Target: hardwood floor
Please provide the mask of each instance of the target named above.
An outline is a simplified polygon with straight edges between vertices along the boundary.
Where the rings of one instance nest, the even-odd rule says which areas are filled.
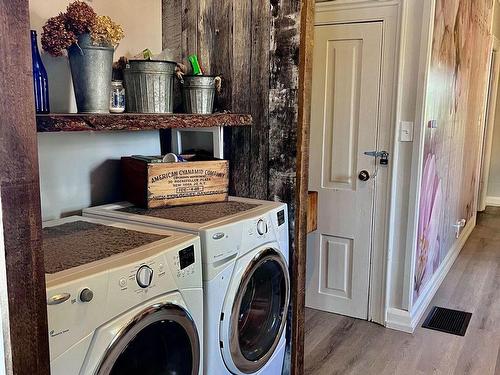
[[[387,329],[372,323],[310,309],[306,310],[305,365],[305,374],[312,375],[357,374],[457,374],[500,375],[500,208],[490,208],[478,216],[478,223],[458,258],[436,294],[431,304],[449,308],[465,310],[473,313],[465,338],[421,328],[421,323],[413,335]]]

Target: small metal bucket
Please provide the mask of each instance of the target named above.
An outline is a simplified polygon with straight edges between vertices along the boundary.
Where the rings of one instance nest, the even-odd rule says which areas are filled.
[[[183,76],[183,100],[186,113],[195,114],[209,114],[213,113],[214,100],[216,88],[216,80],[220,78],[213,76],[203,76],[198,75],[194,76]]]
[[[126,108],[127,112],[148,113],[173,113],[173,86],[176,63],[167,61],[141,60],[130,60],[124,70],[124,81],[127,95]]]
[[[71,69],[72,78],[78,112],[81,113],[109,113],[109,101],[111,85],[113,56],[114,52],[114,48],[107,46],[93,46],[89,34],[81,34],[78,39],[78,45],[73,45],[68,48],[68,56]]]

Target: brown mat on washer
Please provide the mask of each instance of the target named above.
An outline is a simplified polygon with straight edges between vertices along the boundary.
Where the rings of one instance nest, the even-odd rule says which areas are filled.
[[[76,221],[52,227],[47,227],[43,229],[43,248],[44,254],[45,272],[50,274],[109,257],[115,254],[121,253],[164,238],[169,236],[156,235],[82,221]]]
[[[150,216],[160,218],[173,220],[188,223],[204,223],[241,212],[249,210],[259,206],[258,204],[252,204],[240,202],[229,201],[227,202],[222,202],[203,204],[171,207],[147,209],[136,207],[128,207],[118,210],[126,213]]]

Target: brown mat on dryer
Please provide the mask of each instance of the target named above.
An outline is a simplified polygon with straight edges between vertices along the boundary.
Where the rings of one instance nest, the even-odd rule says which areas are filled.
[[[44,254],[45,272],[50,274],[109,257],[115,254],[121,253],[162,239],[169,236],[156,235],[82,221],[76,221],[52,227],[47,227],[43,229],[43,248]]]
[[[252,204],[241,202],[229,201],[227,202],[222,202],[192,205],[169,207],[162,208],[146,209],[132,206],[121,209],[118,211],[134,214],[143,215],[189,223],[204,223],[241,212],[249,210],[259,206],[258,204]]]

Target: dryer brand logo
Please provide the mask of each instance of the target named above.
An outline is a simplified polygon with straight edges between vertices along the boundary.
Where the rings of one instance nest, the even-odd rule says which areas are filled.
[[[219,240],[225,237],[225,233],[221,232],[217,232],[219,233],[216,233],[211,237],[215,240]]]
[[[69,329],[67,329],[60,331],[56,332],[55,330],[51,330],[49,333],[51,338],[52,337],[56,337],[66,333],[69,332]]]

